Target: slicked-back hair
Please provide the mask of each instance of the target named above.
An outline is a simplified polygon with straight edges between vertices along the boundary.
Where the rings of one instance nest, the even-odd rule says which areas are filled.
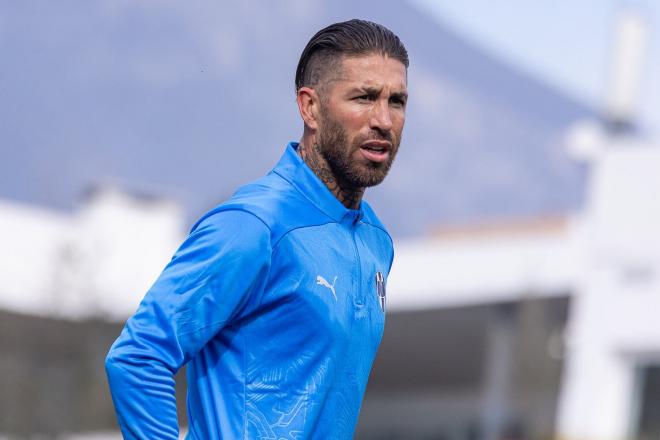
[[[398,36],[382,25],[366,20],[353,19],[348,21],[332,24],[317,32],[310,40],[302,52],[296,71],[295,82],[296,93],[301,87],[313,87],[317,85],[326,73],[338,67],[343,56],[361,56],[373,54],[380,54],[398,60],[408,69],[409,64],[408,53]]]

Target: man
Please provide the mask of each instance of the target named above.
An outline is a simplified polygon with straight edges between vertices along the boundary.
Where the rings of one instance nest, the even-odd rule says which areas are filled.
[[[361,200],[365,189],[383,181],[398,150],[404,123],[408,58],[406,50],[394,33],[377,24],[358,19],[329,26],[316,34],[304,49],[296,73],[297,102],[304,125],[302,140],[290,143],[280,161],[269,175],[238,190],[230,200],[203,216],[141,303],[108,354],[106,367],[119,422],[126,439],[177,439],[178,431],[173,375],[187,362],[189,439],[349,439],[353,434],[367,380],[383,331],[385,307],[385,283],[393,259],[392,240],[367,203]]]

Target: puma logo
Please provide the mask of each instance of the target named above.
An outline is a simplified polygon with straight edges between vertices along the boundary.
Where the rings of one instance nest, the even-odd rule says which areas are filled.
[[[336,293],[334,288],[337,278],[337,276],[334,277],[334,280],[332,285],[323,277],[321,275],[317,275],[316,279],[316,283],[325,287],[331,290],[332,293],[336,301],[337,299]]]

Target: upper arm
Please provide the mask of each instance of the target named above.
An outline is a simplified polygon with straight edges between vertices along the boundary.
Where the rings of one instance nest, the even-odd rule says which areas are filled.
[[[193,230],[145,296],[134,316],[129,319],[122,334],[112,348],[121,352],[129,352],[138,357],[157,358],[174,372],[200,350],[207,341],[256,303],[265,283],[270,266],[270,230],[260,219],[245,211],[232,210],[218,212],[205,219]]]

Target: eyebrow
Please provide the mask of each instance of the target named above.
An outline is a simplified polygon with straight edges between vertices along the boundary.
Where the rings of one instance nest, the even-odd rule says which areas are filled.
[[[350,89],[349,93],[353,94],[354,93],[362,93],[372,95],[379,95],[382,89],[377,88],[369,86],[362,87],[357,87]],[[407,100],[408,96],[407,92],[396,92],[391,94],[391,98],[392,97],[400,99]]]

